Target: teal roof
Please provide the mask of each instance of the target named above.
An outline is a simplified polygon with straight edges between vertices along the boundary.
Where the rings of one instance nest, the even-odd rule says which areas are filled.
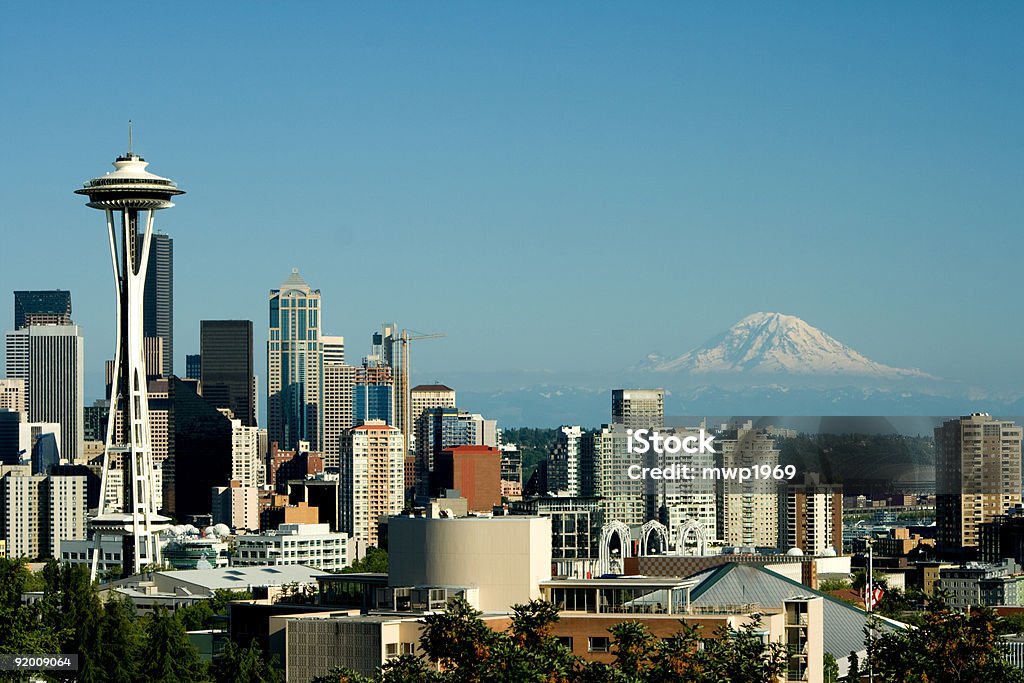
[[[866,612],[848,603],[757,565],[728,563],[689,577],[701,581],[691,592],[691,607],[749,604],[767,609],[780,607],[783,600],[801,596],[823,597],[824,650],[839,659],[848,656],[850,652],[859,652],[865,649]],[[903,623],[882,618],[881,631],[889,631],[906,628]]]

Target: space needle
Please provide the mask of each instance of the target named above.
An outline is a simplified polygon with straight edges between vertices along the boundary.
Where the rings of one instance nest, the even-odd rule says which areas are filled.
[[[143,297],[153,229],[155,211],[172,207],[171,198],[184,193],[173,181],[147,172],[147,161],[132,151],[131,128],[129,123],[129,151],[112,162],[115,170],[88,181],[74,193],[88,196],[88,206],[105,212],[118,309],[115,366],[116,374],[110,389],[110,407],[103,458],[101,492],[97,514],[89,523],[94,535],[91,576],[96,578],[103,538],[116,537],[122,540],[122,569],[125,576],[140,573],[146,567],[161,564],[159,534],[168,527],[169,518],[157,514],[148,404],[143,325]],[[124,504],[108,503],[106,495],[108,480],[119,461],[124,483]],[[144,222],[140,228],[140,213]]]

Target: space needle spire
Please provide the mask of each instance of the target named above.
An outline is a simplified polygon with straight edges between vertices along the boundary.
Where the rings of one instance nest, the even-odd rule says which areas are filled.
[[[105,212],[118,309],[115,377],[110,389],[110,407],[103,458],[101,494],[97,514],[90,522],[94,539],[91,574],[96,577],[103,537],[116,537],[122,539],[122,569],[125,576],[140,573],[146,566],[161,565],[159,535],[168,526],[169,518],[157,514],[143,334],[143,297],[153,229],[155,211],[172,207],[171,197],[185,193],[172,181],[148,172],[146,161],[132,150],[132,131],[129,123],[129,152],[114,161],[115,170],[88,181],[74,193],[88,196],[88,206]],[[119,461],[124,480],[124,504],[119,506],[106,500],[108,479]]]

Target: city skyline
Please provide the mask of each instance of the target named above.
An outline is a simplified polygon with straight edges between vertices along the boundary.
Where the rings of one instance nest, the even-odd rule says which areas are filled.
[[[799,314],[879,362],[1000,389],[1021,385],[1024,366],[1011,362],[1021,321],[990,335],[986,322],[1016,284],[1014,256],[1023,241],[1013,219],[1021,207],[1018,121],[1024,105],[1015,75],[1023,57],[1006,15],[1022,11],[916,7],[743,12],[657,4],[644,8],[483,8],[466,5],[355,10],[319,4],[318,23],[272,8],[247,8],[240,27],[232,5],[210,8],[182,51],[183,26],[162,22],[136,37],[112,7],[94,14],[68,7],[42,43],[32,39],[44,16],[29,7],[10,8],[0,35],[10,89],[21,98],[0,116],[13,138],[0,178],[15,197],[2,220],[9,233],[44,218],[54,230],[23,233],[19,243],[28,253],[46,249],[46,267],[24,258],[0,272],[0,290],[70,289],[87,342],[87,402],[102,395],[102,361],[114,333],[105,271],[78,263],[101,263],[103,246],[65,188],[99,160],[124,151],[127,119],[136,121],[135,149],[196,191],[161,228],[175,240],[175,368],[199,348],[200,319],[252,319],[257,351],[266,343],[264,294],[296,267],[324,293],[324,333],[346,336],[353,360],[367,353],[370,336],[383,319],[448,338],[415,349],[413,383],[440,381],[466,387],[447,373],[463,371],[485,390],[565,371],[582,375],[631,366],[653,351],[678,356],[754,310]],[[99,24],[121,35],[119,50],[167,56],[174,67],[156,83],[143,78],[131,105],[111,105],[113,91],[78,78],[77,61],[105,58],[109,48],[88,38]],[[433,288],[418,286],[420,273],[457,272],[458,307],[439,306]],[[624,257],[630,245],[659,245],[654,265]],[[387,277],[362,251],[388,245]],[[551,343],[566,315],[573,319],[573,344]],[[976,241],[985,259],[961,259],[964,240]],[[261,26],[272,22],[279,40],[267,45]],[[235,43],[225,50],[220,31],[230,23]],[[255,353],[256,375],[266,379],[264,354]],[[611,313],[629,320],[608,330]],[[125,64],[129,78],[148,66]],[[253,193],[253,181],[274,190]]]

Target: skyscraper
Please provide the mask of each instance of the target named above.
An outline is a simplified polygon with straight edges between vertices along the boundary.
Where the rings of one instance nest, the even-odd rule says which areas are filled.
[[[7,334],[7,377],[24,379],[28,418],[32,422],[57,422],[61,424],[62,457],[72,461],[83,452],[84,442],[84,339],[77,325],[30,325]]]
[[[390,366],[367,360],[356,371],[353,402],[353,419],[355,424],[371,420],[381,420],[394,427],[397,420],[395,409],[395,391],[393,370]]]
[[[153,232],[147,268],[144,295],[143,333],[145,337],[160,337],[163,341],[163,361],[162,366],[163,376],[168,376],[174,373],[173,362],[173,239],[165,233]],[[141,250],[141,240],[137,243]]]
[[[323,442],[322,395],[322,341],[320,337],[320,291],[311,289],[300,275],[298,269],[293,269],[291,274],[279,289],[271,290],[269,298],[270,318],[268,345],[268,425],[269,441],[278,443],[280,450],[297,450],[299,441],[307,441],[311,450],[319,451]]]
[[[580,496],[580,469],[579,465],[580,447],[580,441],[583,431],[580,426],[562,426],[556,436],[556,443],[549,456],[547,470],[547,487],[550,492],[561,492],[570,496]]]
[[[253,323],[247,320],[202,320],[200,333],[201,381],[203,395],[214,407],[230,409],[243,426],[256,427],[256,419],[254,401],[253,346]]]
[[[732,480],[717,480],[718,496],[718,528],[722,539],[726,545],[748,547],[777,547],[779,538],[778,527],[780,513],[779,506],[778,481],[769,478],[742,481]],[[721,466],[729,468],[769,466],[773,468],[778,465],[780,452],[769,434],[754,429],[750,421],[724,432],[715,439],[721,451],[717,454]]]
[[[649,428],[661,428],[664,423],[664,390],[617,389],[612,391],[612,423],[621,424],[632,429]]]
[[[374,547],[378,542],[377,527],[378,517],[399,514],[404,504],[405,476],[404,472],[405,452],[402,434],[399,430],[380,421],[372,420],[344,432],[341,441],[339,503],[340,530]]]
[[[979,546],[979,526],[1021,503],[1021,462],[1022,428],[1009,421],[998,420],[985,413],[974,413],[945,423],[934,430],[936,461],[936,528],[938,549],[951,552]]]
[[[787,484],[781,487],[779,538],[779,545],[785,549],[798,548],[810,554],[819,554],[830,549],[842,553],[843,505],[842,485],[822,483],[820,474],[806,473],[803,483]]]
[[[323,406],[324,438],[323,455],[325,468],[335,468],[339,466],[340,439],[344,430],[354,426],[353,411],[354,388],[357,368],[346,364],[344,350],[344,336],[323,336]]]
[[[72,305],[70,291],[62,290],[28,290],[28,291],[14,291],[14,326],[16,330],[36,324],[49,324],[66,325],[71,324]]]

